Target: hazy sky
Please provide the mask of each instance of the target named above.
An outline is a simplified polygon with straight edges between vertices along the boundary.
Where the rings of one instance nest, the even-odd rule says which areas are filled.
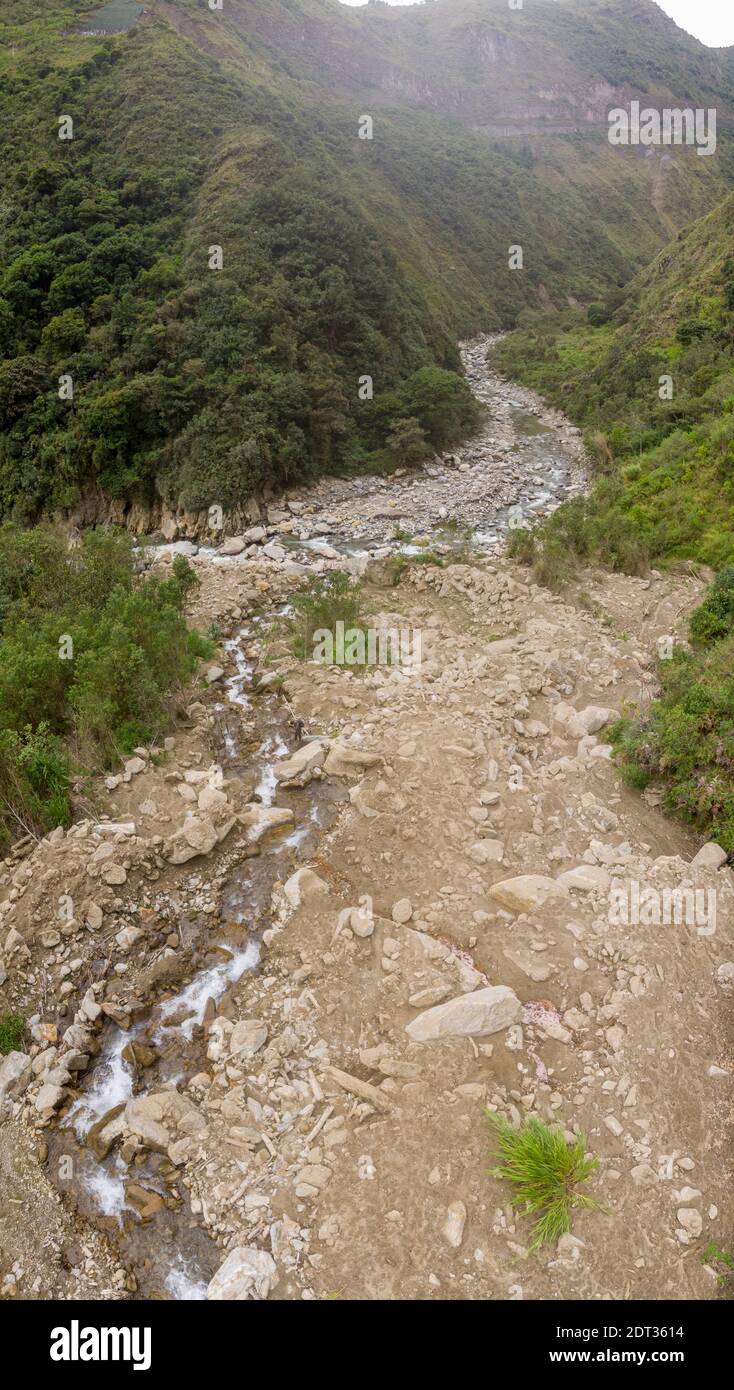
[[[706,44],[713,46],[734,45],[734,0],[657,0],[661,8],[674,19],[677,24]],[[387,0],[392,4],[406,4],[417,3],[417,0]],[[342,0],[342,3],[354,5],[366,3],[366,0]],[[532,6],[533,0],[524,0],[528,6]]]

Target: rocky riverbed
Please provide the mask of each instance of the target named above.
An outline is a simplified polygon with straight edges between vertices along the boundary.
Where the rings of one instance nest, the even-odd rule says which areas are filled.
[[[620,785],[603,732],[626,704],[652,689],[657,638],[680,633],[703,588],[698,578],[589,576],[563,599],[535,586],[493,546],[512,506],[550,508],[582,480],[579,437],[536,399],[484,371],[485,341],[463,349],[474,387],[490,407],[483,433],[453,460],[402,478],[323,483],[270,504],[252,532],[215,547],[173,541],[146,556],[160,566],[183,544],[202,580],[191,621],[219,624],[222,654],[201,673],[163,747],[139,749],[96,787],[71,830],[19,843],[0,869],[0,1003],[29,1017],[28,1049],[0,1063],[0,1287],[5,1298],[569,1298],[716,1297],[719,1286],[699,1255],[710,1239],[726,1245],[731,1051],[723,1026],[734,977],[734,880],[723,855],[664,818],[655,803]],[[540,1256],[528,1254],[528,1220],[511,1209],[504,1186],[488,1175],[487,1105],[514,1120],[535,1113],[585,1134],[601,1165],[592,1190],[604,1211],[578,1213],[572,1233]],[[281,626],[301,576],[340,567],[363,570],[371,622],[421,631],[420,669],[319,667],[294,660]],[[716,929],[613,920],[609,891],[618,880],[659,889],[684,886],[716,893]],[[396,588],[369,562],[406,545],[405,532],[441,547],[444,564],[409,567]],[[450,519],[474,532],[473,549],[456,554]],[[24,1216],[28,1203],[44,1215],[40,1230]]]
[[[355,569],[363,569],[367,561],[401,551],[409,554],[428,544],[445,554],[468,543],[480,550],[493,549],[509,527],[540,517],[585,487],[585,459],[580,433],[561,413],[545,405],[534,392],[501,378],[487,362],[498,337],[488,335],[460,347],[466,376],[486,415],[479,433],[456,451],[431,459],[418,469],[399,469],[387,478],[323,479],[311,487],[292,490],[273,501],[261,501],[251,527],[213,546],[214,532],[203,543],[186,537],[189,522],[168,520],[165,550],[223,560],[241,557],[288,561],[291,574],[322,568],[349,556]]]

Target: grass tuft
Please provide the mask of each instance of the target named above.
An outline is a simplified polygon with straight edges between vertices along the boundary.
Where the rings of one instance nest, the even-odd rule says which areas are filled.
[[[488,1110],[487,1115],[493,1134],[496,1155],[501,1161],[489,1174],[509,1181],[513,1189],[513,1201],[518,1205],[526,1204],[529,1213],[539,1213],[532,1232],[531,1250],[536,1250],[569,1232],[572,1209],[580,1207],[599,1209],[599,1204],[578,1190],[598,1167],[598,1158],[586,1154],[586,1139],[582,1133],[570,1146],[561,1131],[548,1125],[537,1117],[527,1118],[517,1130],[501,1115]]]
[[[20,1050],[25,1030],[26,1023],[23,1016],[9,1012],[0,1015],[0,1055],[6,1055],[12,1051]]]

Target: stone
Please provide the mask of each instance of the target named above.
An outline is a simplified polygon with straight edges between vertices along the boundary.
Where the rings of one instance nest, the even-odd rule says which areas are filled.
[[[143,758],[138,756],[126,760],[124,765],[125,773],[131,776],[137,775],[145,770],[146,764]]]
[[[454,998],[421,1013],[406,1026],[406,1031],[413,1041],[428,1041],[445,1037],[484,1036],[503,1030],[522,1019],[522,1005],[512,990],[505,986],[490,986]]]
[[[681,1228],[690,1236],[696,1238],[701,1235],[703,1223],[701,1213],[693,1208],[679,1208],[677,1211],[677,1219]]]
[[[251,841],[256,842],[269,832],[294,822],[294,813],[292,809],[287,807],[266,807],[258,803],[249,803],[245,812],[238,817],[239,821],[248,828],[248,837]]]
[[[32,1073],[32,1060],[27,1054],[19,1051],[11,1051],[4,1057],[0,1067],[0,1104],[7,1098],[16,1098],[22,1095],[31,1079]]]
[[[305,1184],[320,1191],[327,1185],[332,1176],[332,1170],[322,1164],[310,1164],[305,1166],[298,1173],[295,1180],[296,1184],[301,1185]]]
[[[564,899],[570,896],[568,888],[562,883],[543,875],[532,874],[499,881],[488,889],[489,897],[503,906],[517,913],[525,912],[542,907],[550,899]]]
[[[382,758],[379,754],[344,744],[335,743],[330,748],[324,764],[325,774],[340,777],[353,776],[382,762]]]
[[[206,680],[208,685],[211,685],[221,680],[224,675],[224,671],[222,667],[217,665],[212,665],[206,672]]]
[[[87,1147],[91,1149],[99,1161],[105,1160],[115,1142],[122,1138],[126,1128],[125,1123],[125,1105],[123,1103],[113,1107],[91,1126],[86,1136],[85,1142]]]
[[[582,864],[565,871],[558,876],[557,882],[570,888],[585,892],[605,892],[610,888],[611,878],[609,872],[601,866]]]
[[[139,1137],[148,1148],[158,1152],[166,1153],[169,1145],[174,1137],[201,1135],[206,1128],[206,1123],[195,1104],[187,1097],[174,1090],[151,1093],[128,1101],[125,1107],[125,1123],[128,1130]]]
[[[338,927],[348,926],[357,937],[365,939],[373,935],[375,926],[374,915],[371,908],[371,900],[365,896],[360,902],[359,906],[345,909],[339,916]]]
[[[462,1201],[456,1200],[449,1204],[445,1220],[442,1227],[442,1236],[453,1249],[458,1249],[462,1242],[467,1213],[465,1205]]]
[[[198,795],[198,809],[203,812],[209,811],[227,804],[227,797],[226,793],[219,789],[210,785],[206,785]]]
[[[328,885],[306,866],[297,870],[284,884],[283,891],[288,902],[295,908],[299,907],[304,900],[320,894],[329,894]]]
[[[131,925],[122,928],[115,936],[115,940],[120,949],[124,952],[128,952],[142,935],[141,930]]]
[[[413,908],[409,898],[403,898],[394,903],[392,909],[391,914],[393,922],[402,925],[407,923],[411,918],[413,914]]]
[[[208,1285],[206,1297],[208,1301],[224,1301],[265,1300],[277,1282],[277,1267],[271,1255],[254,1247],[237,1246],[231,1251]]]
[[[479,865],[490,863],[501,863],[504,855],[504,845],[501,841],[494,839],[482,839],[471,845],[468,852],[473,862]]]
[[[325,744],[319,741],[312,741],[304,744],[288,758],[276,764],[274,768],[274,774],[277,782],[291,781],[300,778],[307,772],[321,767],[326,756],[327,748]]]
[[[432,987],[427,987],[411,995],[408,1001],[411,1007],[422,1009],[426,1009],[444,1001],[451,991],[450,986],[439,985]]]
[[[207,815],[189,815],[180,830],[168,841],[167,856],[170,863],[177,864],[184,863],[194,857],[207,854],[228,835],[235,822],[234,816],[217,827]]]
[[[717,869],[721,868],[727,861],[727,852],[715,842],[707,842],[697,853],[691,861],[691,867],[703,867]]]
[[[96,931],[100,929],[103,924],[104,916],[102,908],[94,901],[90,901],[86,906],[85,917],[84,916],[85,924],[91,931]]]
[[[35,1108],[40,1113],[55,1109],[60,1105],[64,1097],[65,1092],[63,1087],[52,1083],[45,1083],[40,1089],[35,1101]]]
[[[107,862],[101,869],[100,876],[106,884],[113,886],[119,886],[125,883],[127,879],[127,873],[124,867],[114,862]]]
[[[570,736],[578,739],[595,733],[601,729],[607,724],[619,718],[618,712],[611,708],[589,705],[579,712],[563,701],[553,707],[553,720],[567,729]]]
[[[253,1056],[264,1044],[267,1038],[267,1026],[258,1019],[247,1019],[236,1023],[229,1039],[230,1055],[237,1055],[247,1057]]]

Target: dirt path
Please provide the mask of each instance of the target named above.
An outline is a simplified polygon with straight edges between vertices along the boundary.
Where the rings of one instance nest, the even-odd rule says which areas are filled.
[[[341,501],[318,490],[287,498],[235,555],[194,557],[202,582],[194,617],[221,624],[222,670],[211,670],[161,757],[142,748],[99,792],[94,816],[4,865],[0,885],[5,978],[0,1003],[30,1017],[30,1072],[11,1086],[0,1143],[26,1156],[16,1182],[66,1222],[51,1252],[17,1219],[16,1198],[0,1198],[0,1270],[5,1297],[73,1296],[64,1244],[84,1242],[85,1297],[199,1297],[376,1298],[719,1297],[718,1285],[700,1257],[709,1240],[727,1245],[730,1177],[724,1122],[731,1097],[731,1048],[722,1032],[732,984],[734,882],[730,869],[691,863],[700,845],[617,779],[603,735],[611,719],[652,687],[656,638],[681,632],[703,586],[692,578],[586,576],[576,593],[559,600],[491,551],[459,563],[409,568],[398,588],[386,587],[379,554],[390,552],[389,521],[375,538],[377,485],[358,484]],[[307,563],[320,572],[347,563],[338,546],[370,551],[365,590],[373,624],[419,632],[422,661],[414,675],[379,667],[363,673],[296,662],[272,625]],[[557,1248],[529,1255],[529,1220],[511,1212],[507,1187],[490,1176],[486,1105],[514,1119],[535,1113],[584,1133],[601,1164],[591,1191],[605,1210],[580,1213]],[[715,892],[716,916],[658,925],[615,919],[612,886]],[[409,491],[425,532],[466,506],[494,461],[465,458]],[[544,407],[488,375],[485,391],[505,393],[475,450],[485,456],[487,431],[503,438]],[[505,507],[529,502],[519,479],[493,477],[481,526],[489,530]],[[569,485],[579,444],[558,419],[540,447],[565,458],[562,486]],[[482,1021],[458,1036],[432,1008],[479,1009]],[[501,466],[520,471],[529,434],[524,424]],[[304,720],[310,741],[294,752],[292,712]],[[399,478],[386,485],[401,517],[409,505]],[[501,1017],[483,990],[504,988]],[[326,534],[326,555],[305,542]]]

